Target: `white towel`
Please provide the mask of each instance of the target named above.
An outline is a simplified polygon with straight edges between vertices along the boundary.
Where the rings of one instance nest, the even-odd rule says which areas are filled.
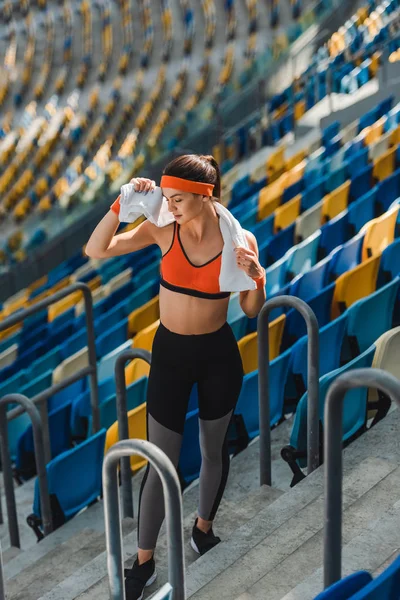
[[[221,292],[238,292],[256,289],[256,282],[237,266],[235,248],[239,246],[249,248],[245,233],[237,219],[222,204],[214,202],[215,209],[220,218],[220,228],[224,243],[221,260],[221,268],[219,282]],[[163,196],[161,188],[157,187],[146,194],[142,192],[136,192],[132,183],[121,186],[119,221],[127,223],[133,222],[143,215],[152,223],[159,227],[163,227],[174,222],[174,217],[168,210],[168,205]]]

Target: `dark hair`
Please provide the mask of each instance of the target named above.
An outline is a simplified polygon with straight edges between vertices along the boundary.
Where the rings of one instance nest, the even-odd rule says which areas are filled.
[[[213,197],[219,200],[221,195],[221,177],[219,165],[212,155],[185,154],[176,158],[167,164],[163,171],[163,175],[167,175],[204,183],[214,184]]]

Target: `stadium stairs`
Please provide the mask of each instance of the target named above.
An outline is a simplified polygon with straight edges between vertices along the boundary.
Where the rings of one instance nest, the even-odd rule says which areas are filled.
[[[290,419],[272,432],[273,450],[273,487],[259,486],[258,439],[232,460],[228,484],[215,525],[215,531],[223,540],[220,545],[199,559],[189,546],[190,533],[196,509],[198,490],[197,482],[189,487],[183,495],[184,528],[187,582],[187,598],[198,600],[230,599],[241,600],[312,600],[322,589],[323,470],[322,466],[291,490],[283,478],[279,449],[291,423]],[[400,412],[394,408],[388,416],[344,451],[343,524],[343,576],[361,568],[376,574],[398,554],[400,543],[400,445],[398,434],[400,423]],[[98,502],[36,545],[31,532],[31,544],[22,551],[4,549],[7,540],[6,523],[0,527],[4,554],[7,600],[109,600],[105,546],[103,504]],[[123,519],[123,532],[125,567],[129,567],[136,552],[136,519]],[[167,558],[165,529],[163,525],[157,550],[158,580],[148,591],[149,598],[167,579]],[[24,499],[28,505],[32,495],[29,483],[16,490],[19,512],[23,513]],[[141,478],[141,473],[132,480],[136,511]]]

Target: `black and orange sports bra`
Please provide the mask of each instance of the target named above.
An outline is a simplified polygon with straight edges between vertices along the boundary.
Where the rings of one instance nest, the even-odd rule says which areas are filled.
[[[172,291],[201,298],[210,299],[220,299],[230,297],[230,292],[220,292],[219,281],[222,252],[203,265],[194,265],[189,259],[185,251],[180,238],[180,231],[179,224],[175,223],[172,244],[167,252],[163,255],[161,263],[161,285],[165,288]]]

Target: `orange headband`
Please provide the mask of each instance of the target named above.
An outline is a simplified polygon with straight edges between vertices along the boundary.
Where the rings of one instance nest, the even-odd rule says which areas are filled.
[[[204,183],[200,182],[196,182],[189,180],[167,175],[163,175],[160,183],[160,187],[167,187],[181,190],[181,191],[204,195],[207,196],[212,196],[213,192],[214,184]]]

